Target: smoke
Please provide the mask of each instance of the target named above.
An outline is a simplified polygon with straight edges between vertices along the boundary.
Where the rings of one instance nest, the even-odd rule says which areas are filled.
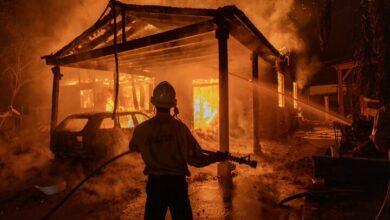
[[[36,132],[22,131],[17,136],[12,136],[11,140],[6,141],[0,138],[0,176],[2,180],[0,183],[0,196],[3,200],[3,196],[8,196],[16,191],[30,187],[35,184],[39,184],[39,179],[44,178],[46,175],[45,168],[53,157],[50,151],[46,146],[48,146],[48,139],[43,137],[43,135]]]
[[[28,47],[25,54],[26,58],[33,61],[32,67],[28,69],[29,75],[41,76],[36,82],[31,83],[27,93],[27,100],[25,95],[19,96],[19,102],[26,102],[30,105],[36,104],[37,102],[49,106],[50,96],[50,81],[51,75],[50,70],[39,57],[54,52],[63,47],[95,22],[106,6],[108,1],[81,0],[59,1],[53,1],[35,0],[31,1],[23,0],[16,0],[12,6],[14,11],[15,19],[12,19],[12,28],[8,28],[11,39],[13,44],[19,44],[21,40],[27,41]],[[297,10],[297,3],[293,0],[260,1],[250,0],[225,0],[205,1],[185,0],[187,1],[149,0],[144,1],[136,0],[126,0],[125,3],[138,4],[161,5],[184,7],[216,8],[226,5],[235,5],[241,9],[278,50],[284,48],[290,51],[294,51],[298,53],[300,57],[298,63],[297,74],[302,86],[307,82],[310,75],[314,73],[318,65],[312,63],[318,60],[305,56],[306,46],[299,32],[300,26],[304,25],[307,19],[301,19],[298,22],[293,17],[298,13],[300,18],[304,17],[303,12]],[[18,35],[23,36],[23,39],[16,39]]]
[[[26,60],[32,60],[33,62],[26,71],[26,76],[37,76],[38,80],[31,83],[23,94],[19,96],[19,103],[27,103],[33,106],[42,105],[49,108],[50,104],[51,82],[50,68],[39,57],[54,52],[63,47],[95,22],[106,6],[109,1],[83,0],[70,0],[66,1],[48,0],[17,0],[9,1],[15,11],[11,20],[11,25],[7,25],[7,30],[8,41],[3,42],[19,45],[23,40],[27,45],[24,55]],[[285,48],[289,51],[295,51],[301,55],[305,55],[306,46],[299,33],[300,26],[291,17],[297,4],[292,0],[277,0],[273,1],[265,0],[220,0],[208,1],[186,0],[139,0],[135,1],[124,1],[125,3],[138,4],[167,5],[167,6],[213,8],[234,4],[241,9],[266,37],[277,49]],[[318,67],[316,58],[303,58],[297,68],[298,79],[301,86],[305,85],[314,69]],[[252,125],[242,119],[247,115],[243,111],[239,113],[239,127],[247,127]],[[184,77],[183,73],[172,83],[179,88],[192,85],[183,85],[179,77]],[[217,76],[217,71],[203,71],[203,76]],[[184,103],[192,98],[191,94],[185,94],[179,104]],[[192,70],[182,69],[184,73],[190,75],[198,73],[197,69]],[[181,114],[190,117],[191,109],[184,109]],[[10,153],[2,151],[0,155],[6,157]],[[239,106],[241,101],[234,101],[232,105]],[[45,143],[44,149],[48,150],[48,143]],[[47,161],[50,156],[46,156],[42,161]],[[16,178],[25,178],[22,175]],[[22,167],[14,167],[19,170]],[[22,173],[17,171],[14,173]]]
[[[310,81],[316,72],[320,69],[322,65],[321,63],[316,56],[311,56],[313,57],[300,57],[297,59],[296,70],[296,81],[300,89],[304,88]]]

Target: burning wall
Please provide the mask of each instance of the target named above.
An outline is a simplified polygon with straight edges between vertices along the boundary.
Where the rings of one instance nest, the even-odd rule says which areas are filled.
[[[105,111],[112,112],[114,105],[114,94],[113,90],[114,84],[112,72],[103,71],[78,69],[73,68],[61,68],[64,76],[60,83],[59,113],[60,113],[59,121],[68,115],[71,114],[87,112],[100,112]],[[138,111],[149,112],[153,110],[149,100],[154,83],[153,78],[140,75],[134,75],[121,73],[120,82],[120,88],[118,100],[118,111]]]

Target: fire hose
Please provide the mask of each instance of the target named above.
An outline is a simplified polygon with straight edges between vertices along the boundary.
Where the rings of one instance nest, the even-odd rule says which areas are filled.
[[[112,158],[101,165],[92,172],[89,174],[72,189],[69,192],[69,193],[64,196],[63,199],[60,200],[55,207],[50,210],[42,219],[42,220],[46,220],[50,218],[52,214],[54,214],[70,197],[72,195],[87,181],[102,169],[107,166],[107,165],[128,154],[132,152],[130,151],[126,151]]]
[[[247,156],[240,157],[234,156],[229,153],[228,152],[227,159],[228,160],[239,163],[240,164],[245,164],[253,168],[256,168],[257,166],[257,161],[253,160],[251,160],[251,157],[249,153]],[[203,153],[209,154],[213,154],[216,152],[207,150],[202,150]]]
[[[87,181],[102,169],[111,163],[122,157],[131,153],[133,152],[131,151],[126,151],[112,158],[101,165],[92,172],[89,174],[72,189],[57,203],[57,205],[52,208],[42,219],[42,220],[46,220],[50,218],[71,196]],[[227,159],[236,162],[240,164],[246,164],[252,168],[256,168],[257,166],[257,161],[253,160],[250,159],[250,155],[243,157],[239,157],[228,154]],[[201,150],[206,154],[212,154],[216,152],[205,150]]]

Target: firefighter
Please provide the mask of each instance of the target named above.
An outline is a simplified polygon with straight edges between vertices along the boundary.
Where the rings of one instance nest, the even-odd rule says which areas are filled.
[[[142,123],[135,128],[129,147],[131,151],[140,153],[145,164],[144,174],[148,176],[146,188],[147,195],[144,218],[156,220],[164,219],[168,208],[169,208],[173,220],[183,220],[192,219],[192,211],[188,194],[186,176],[190,175],[187,164],[196,167],[202,167],[217,162],[221,162],[227,160],[228,152],[217,152],[214,154],[203,154],[200,146],[185,124],[175,118],[178,113],[175,89],[170,83],[163,81],[156,86],[151,97],[151,103],[156,107],[156,115],[150,119]],[[174,116],[170,115],[172,107],[174,110]]]

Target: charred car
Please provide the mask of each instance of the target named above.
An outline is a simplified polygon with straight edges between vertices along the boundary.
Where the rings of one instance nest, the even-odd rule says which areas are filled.
[[[120,112],[116,114],[115,118],[112,118],[112,113],[108,112],[100,112],[98,113],[90,113],[74,114],[67,117],[56,127],[52,135],[51,149],[57,160],[66,159],[66,158],[77,159],[84,161],[98,161],[109,158],[128,149],[128,145],[134,129],[134,127],[149,118],[147,115],[141,112]]]

